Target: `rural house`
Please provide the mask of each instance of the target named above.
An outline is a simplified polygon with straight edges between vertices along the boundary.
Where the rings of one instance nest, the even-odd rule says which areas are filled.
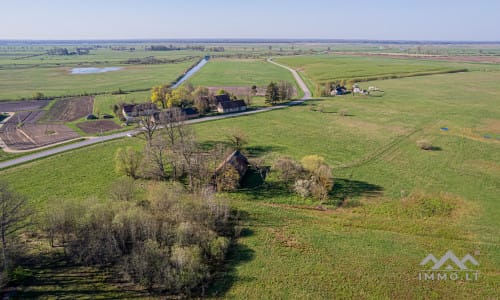
[[[215,102],[217,106],[220,103],[227,102],[231,101],[231,100],[230,96],[226,94],[221,94],[223,95],[216,95],[215,98]]]
[[[249,167],[249,163],[247,158],[239,151],[235,151],[224,160],[218,167],[215,172],[215,176],[219,175],[229,166],[235,169],[238,173],[240,177],[240,181],[245,175]]]
[[[140,104],[124,104],[122,107],[122,113],[124,117],[127,122],[134,122],[136,117],[147,115],[152,115],[158,112],[158,110],[157,106],[153,103],[144,103]]]
[[[244,100],[235,100],[233,101],[229,101],[221,102],[217,104],[217,111],[220,113],[229,113],[245,111],[247,110],[247,106]]]

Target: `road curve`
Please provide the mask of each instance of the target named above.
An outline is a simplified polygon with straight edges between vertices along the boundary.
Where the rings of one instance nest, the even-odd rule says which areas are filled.
[[[299,100],[308,100],[312,98],[312,95],[310,91],[305,83],[297,72],[297,71],[287,66],[277,63],[272,60],[270,57],[267,61],[273,64],[286,69],[290,71],[293,75],[300,88],[301,88],[304,93],[304,96]]]
[[[0,169],[2,169],[14,166],[50,156],[61,153],[112,140],[125,137],[129,135],[135,135],[142,131],[139,129],[128,131],[110,135],[90,138],[84,141],[74,143],[55,148],[50,149],[31,154],[14,159],[2,162],[0,162]],[[270,58],[268,62],[289,70],[293,75],[299,86],[304,91],[304,96],[299,100],[293,101],[286,104],[242,112],[240,113],[228,114],[217,116],[207,117],[186,121],[185,124],[193,124],[217,120],[237,117],[270,111],[284,108],[295,105],[300,104],[309,99],[311,99],[311,93],[302,79],[295,70],[275,62]]]

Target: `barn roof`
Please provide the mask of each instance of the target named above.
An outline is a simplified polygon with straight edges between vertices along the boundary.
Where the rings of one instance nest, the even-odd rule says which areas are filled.
[[[216,174],[219,174],[223,169],[229,165],[235,168],[238,172],[241,178],[245,175],[248,169],[249,163],[247,158],[239,151],[235,151],[225,159],[225,161],[220,164],[216,170]]]
[[[228,94],[223,94],[221,95],[217,95],[215,96],[216,102],[216,103],[220,103],[232,101],[231,100]]]
[[[246,107],[246,104],[244,100],[233,100],[235,101],[222,102],[217,105],[221,106],[224,109],[229,109],[233,108]]]

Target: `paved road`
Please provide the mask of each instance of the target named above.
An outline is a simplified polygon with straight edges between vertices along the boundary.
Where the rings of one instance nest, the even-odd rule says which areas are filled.
[[[84,141],[78,142],[71,144],[38,152],[7,161],[0,162],[0,169],[10,167],[57,154],[68,151],[112,140],[125,137],[129,135],[135,135],[142,130],[137,129],[129,131],[118,133],[106,136],[96,137],[90,138]],[[222,119],[237,117],[259,113],[280,109],[302,103],[311,98],[311,94],[306,85],[296,71],[290,68],[272,61],[272,59],[268,59],[269,62],[289,70],[293,75],[299,86],[304,91],[304,97],[299,100],[293,101],[283,105],[263,108],[239,113],[216,116],[186,121],[187,124],[192,124],[205,122]]]

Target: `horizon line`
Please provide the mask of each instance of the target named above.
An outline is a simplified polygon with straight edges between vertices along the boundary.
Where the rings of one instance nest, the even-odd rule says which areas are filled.
[[[324,38],[92,38],[70,39],[37,39],[31,38],[21,39],[0,38],[0,42],[39,42],[66,42],[64,43],[73,42],[201,42],[224,43],[236,42],[251,43],[270,43],[274,42],[289,43],[305,43],[309,42],[326,43],[384,43],[407,44],[430,44],[434,43],[439,44],[500,44],[500,40],[445,40],[407,39],[346,39]]]

